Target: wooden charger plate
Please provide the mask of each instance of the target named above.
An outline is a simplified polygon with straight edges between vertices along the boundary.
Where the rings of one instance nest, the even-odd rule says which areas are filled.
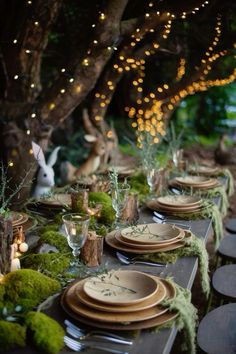
[[[159,204],[164,206],[171,207],[185,208],[186,207],[195,207],[200,205],[202,201],[202,199],[201,198],[196,196],[182,195],[166,195],[168,196],[159,197],[156,199]]]
[[[76,283],[74,283],[68,288],[66,290],[62,295],[61,300],[61,305],[65,312],[75,319],[84,324],[94,327],[103,329],[118,330],[132,330],[145,329],[158,326],[163,324],[177,317],[178,313],[172,313],[167,310],[165,313],[160,313],[155,317],[148,319],[130,323],[131,322],[125,323],[117,323],[113,322],[97,321],[93,318],[85,317],[79,313],[74,311],[74,306],[78,305],[78,298],[75,291]],[[173,298],[175,295],[175,290],[170,283],[165,280],[152,276],[155,278],[160,280],[166,287],[167,294],[173,294]],[[145,313],[148,310],[144,310]],[[70,289],[73,288],[73,290]]]
[[[171,298],[175,296],[175,292],[173,292],[173,289],[168,290],[168,295],[166,288],[162,282],[155,278],[158,284],[158,291],[151,296],[147,299],[137,303],[127,306],[123,305],[115,306],[111,304],[104,304],[90,297],[85,293],[83,289],[83,285],[86,280],[85,278],[77,283],[75,290],[75,292],[81,302],[87,306],[94,309],[103,311],[108,312],[117,312],[121,313],[126,312],[135,312],[140,310],[144,310],[154,306],[158,304],[167,296],[171,297]]]
[[[180,236],[176,239],[175,240],[160,244],[141,244],[124,239],[120,233],[121,232],[117,232],[115,235],[115,237],[117,241],[125,246],[127,246],[139,249],[146,250],[155,250],[157,247],[158,245],[158,249],[160,249],[169,245],[178,242],[176,241],[181,241],[185,236],[184,230],[181,230],[181,232]]]
[[[149,275],[145,273],[133,270],[116,270],[116,271],[88,278],[84,283],[83,288],[84,292],[91,298],[106,304],[121,305],[131,305],[140,302],[149,298],[158,291],[159,282],[158,282]]]
[[[173,225],[167,224],[150,223],[148,224],[140,224],[136,226],[128,227],[121,230],[121,234],[124,239],[141,244],[162,244],[167,242],[176,240],[181,234],[181,230]]]
[[[172,250],[183,247],[184,243],[180,241],[178,241],[169,245],[165,246],[156,246],[156,248],[148,249],[149,250],[143,249],[138,249],[131,246],[126,245],[128,246],[122,244],[116,239],[115,234],[119,232],[120,231],[112,231],[112,232],[108,234],[105,238],[106,243],[111,247],[125,252],[139,254],[146,254],[158,252],[164,252]]]

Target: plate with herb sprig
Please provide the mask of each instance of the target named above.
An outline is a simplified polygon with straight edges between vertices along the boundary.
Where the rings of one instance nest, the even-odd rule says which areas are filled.
[[[165,224],[152,223],[148,224],[142,224],[134,226],[129,227],[121,230],[121,234],[124,239],[131,240],[134,242],[148,244],[153,244],[166,243],[167,241],[176,240],[180,237],[181,233],[181,229],[176,227],[175,225]]]
[[[162,248],[180,241],[184,239],[185,235],[184,230],[182,229],[180,229],[180,233],[179,238],[168,241],[168,240],[164,243],[147,244],[143,243],[138,243],[135,241],[123,238],[123,237],[120,232],[117,232],[115,235],[116,240],[125,246],[126,246],[143,250],[152,250],[154,251],[158,249],[158,250]]]
[[[101,302],[116,305],[128,305],[140,302],[150,297],[158,291],[158,284],[151,276],[141,272],[130,270],[119,270],[115,271],[111,271],[105,274],[99,275],[95,277],[88,278],[83,287],[84,292],[89,296],[94,299]]]
[[[184,247],[185,243],[182,241],[178,241],[178,239],[174,242],[170,244],[164,244],[160,243],[155,245],[156,247],[150,249],[138,248],[128,244],[128,243],[125,245],[118,241],[116,237],[115,237],[119,230],[115,230],[107,234],[105,238],[106,243],[111,247],[117,250],[135,254],[147,254],[159,252],[165,252],[179,248]]]
[[[84,291],[83,286],[86,279],[78,281],[75,291],[80,301],[87,306],[92,308],[106,312],[118,312],[120,313],[133,312],[147,309],[157,305],[166,297],[166,293],[167,291],[165,286],[160,280],[156,279],[158,286],[158,291],[151,296],[149,298],[137,303],[131,304],[127,307],[127,305],[120,305],[118,306],[113,304],[103,303],[87,295]]]
[[[202,199],[201,197],[188,195],[168,195],[160,197],[159,197],[156,199],[159,204],[164,206],[171,207],[179,207],[177,208],[186,207],[196,207],[201,205]]]
[[[178,312],[170,312],[168,308],[157,311],[157,314],[153,317],[151,316],[150,318],[141,320],[142,316],[138,316],[140,320],[137,321],[137,312],[127,314],[127,312],[123,317],[116,317],[119,315],[124,315],[119,313],[110,313],[110,317],[108,313],[102,313],[101,317],[96,315],[98,312],[98,310],[90,308],[84,305],[83,308],[76,292],[76,289],[78,282],[76,281],[66,289],[62,295],[61,300],[61,305],[66,313],[70,315],[73,318],[80,322],[91,326],[97,328],[115,330],[134,330],[151,328],[168,322],[172,320],[178,316]],[[153,276],[152,276],[156,281],[160,281],[165,286],[166,290],[166,294],[165,299],[173,299],[176,295],[176,290],[171,283],[166,280]],[[144,314],[148,311],[144,309],[143,314],[143,319],[149,315]],[[124,318],[126,318],[126,320],[128,315],[128,321],[124,321]],[[154,307],[161,309],[159,305]],[[127,306],[128,311],[130,306]]]

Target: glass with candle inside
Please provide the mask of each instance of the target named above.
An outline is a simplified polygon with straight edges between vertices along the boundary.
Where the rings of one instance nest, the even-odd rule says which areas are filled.
[[[83,246],[86,240],[88,232],[89,222],[89,215],[87,215],[76,213],[69,213],[64,215],[63,214],[62,218],[64,225],[69,246],[71,247],[73,251],[72,252],[74,257],[78,257],[80,254],[80,250]]]

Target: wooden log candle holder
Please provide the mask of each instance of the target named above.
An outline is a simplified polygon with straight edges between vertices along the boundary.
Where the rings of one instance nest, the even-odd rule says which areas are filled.
[[[90,267],[95,267],[101,264],[103,252],[103,247],[104,237],[97,235],[95,231],[89,231],[86,242],[85,243],[81,250],[81,254],[80,257],[84,264],[85,264]]]
[[[88,200],[89,196],[88,194],[88,190],[84,189],[83,190],[75,191],[74,190],[71,194],[71,206],[72,212],[76,213],[77,212],[83,212],[87,213],[88,207]]]
[[[138,194],[129,194],[126,204],[125,208],[124,208],[120,219],[126,223],[127,224],[135,224],[137,221],[139,217],[138,206]]]
[[[0,216],[0,273],[3,274],[7,274],[11,269],[11,261],[13,238],[13,234],[12,221],[9,219],[7,219],[2,216]]]

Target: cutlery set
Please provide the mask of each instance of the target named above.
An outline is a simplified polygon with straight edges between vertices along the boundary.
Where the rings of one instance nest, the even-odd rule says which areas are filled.
[[[64,342],[66,346],[75,351],[79,352],[87,348],[96,349],[106,352],[117,354],[128,354],[128,352],[114,348],[104,345],[108,343],[113,343],[115,344],[131,346],[133,343],[132,339],[125,338],[112,333],[100,330],[94,330],[86,333],[86,331],[73,324],[73,323],[66,319],[64,323],[66,326],[66,332],[72,337],[64,336]],[[95,341],[97,343],[88,343],[89,340]]]

